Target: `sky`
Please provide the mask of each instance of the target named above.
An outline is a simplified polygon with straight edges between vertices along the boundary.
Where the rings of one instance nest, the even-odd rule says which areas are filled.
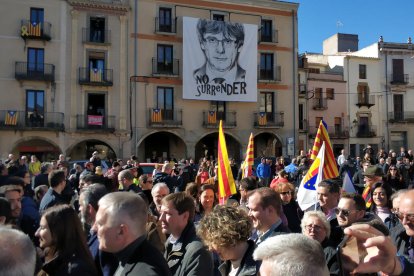
[[[324,40],[337,33],[357,34],[359,38],[359,50],[378,41],[378,38],[382,35],[385,42],[393,42],[406,43],[409,36],[412,37],[414,43],[414,1],[410,0],[341,0],[287,0],[287,2],[292,2],[299,3],[298,17],[299,53],[309,52],[322,53],[322,44]]]

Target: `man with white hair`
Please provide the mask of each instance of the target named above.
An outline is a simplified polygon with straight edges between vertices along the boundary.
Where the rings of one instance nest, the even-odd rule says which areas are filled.
[[[157,218],[157,220],[159,219],[160,215],[161,205],[162,199],[170,193],[170,191],[166,183],[158,183],[153,186],[153,187],[151,191],[152,198],[153,200],[149,207],[150,214]]]
[[[107,252],[114,253],[119,260],[119,265],[114,275],[171,275],[168,265],[160,252],[146,240],[147,207],[145,201],[134,193],[114,192],[106,195],[99,200],[99,207],[94,225],[92,230],[96,232],[99,240],[99,249]]]
[[[301,234],[294,233],[276,236],[267,239],[258,246],[253,255],[255,260],[263,260],[262,264],[260,268],[260,275],[265,276],[276,276],[287,275],[304,276],[313,275],[328,276],[329,274],[324,255],[321,245],[316,241],[309,238]]]
[[[35,274],[36,258],[36,253],[35,248],[32,242],[28,236],[22,232],[17,230],[2,226],[0,229],[0,248],[3,248],[0,251],[0,275],[9,275],[20,276],[33,275]]]

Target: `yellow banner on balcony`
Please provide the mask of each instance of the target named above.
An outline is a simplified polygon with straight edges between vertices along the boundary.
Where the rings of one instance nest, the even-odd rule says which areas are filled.
[[[216,112],[217,111],[211,110],[209,112],[208,110],[207,120],[208,124],[215,124],[217,123]]]
[[[162,113],[161,109],[157,108],[153,108],[155,109],[152,109],[151,121],[154,123],[158,123],[162,122]]]
[[[260,126],[264,126],[267,125],[267,116],[266,112],[260,112],[258,116],[258,123]]]
[[[90,81],[93,82],[102,82],[102,71],[100,69],[96,68],[92,68],[91,70],[90,68]]]

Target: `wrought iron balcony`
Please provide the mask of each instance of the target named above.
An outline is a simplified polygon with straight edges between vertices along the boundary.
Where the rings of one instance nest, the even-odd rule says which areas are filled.
[[[31,130],[35,130],[64,131],[64,113],[56,112],[50,112],[40,113],[36,115],[32,112],[19,111],[7,110],[0,110],[0,129]]]
[[[409,75],[407,74],[391,74],[390,82],[391,84],[400,85],[408,84],[409,82]]]
[[[236,115],[236,111],[223,112],[211,110],[212,111],[203,111],[203,126],[206,128],[218,128],[220,120],[224,121],[223,122],[223,128],[233,128],[237,126]]]
[[[55,66],[51,64],[40,63],[15,62],[15,78],[18,80],[29,80],[40,81],[55,82]]]
[[[375,137],[376,135],[377,130],[376,126],[370,125],[359,125],[357,131],[357,137],[362,138],[366,138]]]
[[[369,108],[375,105],[375,96],[371,95],[370,97],[369,93],[359,93],[358,96],[358,100],[356,105],[360,108],[360,107],[365,106]]]
[[[77,129],[79,130],[103,132],[114,132],[115,130],[115,116],[90,115],[82,115],[78,114],[77,117]]]
[[[79,84],[82,85],[104,86],[112,86],[113,84],[113,70],[111,69],[103,69],[79,67]]]
[[[151,108],[147,111],[149,112],[148,121],[148,125],[151,127],[175,128],[182,127],[182,110],[172,109]]]
[[[316,110],[326,110],[328,108],[327,99],[325,98],[314,98],[313,101],[313,109]]]
[[[261,68],[259,64],[258,67],[258,75],[259,81],[281,81],[281,66],[275,66],[269,69]]]
[[[414,112],[403,112],[395,111],[393,112],[389,112],[388,117],[388,118],[391,123],[400,122],[414,123]]]
[[[262,31],[259,34],[259,42],[276,43],[278,43],[278,30],[271,30],[273,31],[269,34],[266,33]]]
[[[257,128],[280,128],[284,126],[284,112],[277,112],[273,113],[269,112],[258,112],[254,113],[254,127]]]
[[[171,18],[171,20],[172,21],[168,22],[167,18],[162,18],[156,17],[155,20],[155,32],[158,33],[176,33],[177,18]]]
[[[152,74],[155,75],[167,75],[178,76],[179,74],[179,59],[174,59],[171,61],[165,61],[167,60],[160,61],[156,58],[158,57],[153,57],[152,60]]]
[[[21,23],[20,34],[23,39],[32,39],[37,40],[50,41],[51,39],[51,23],[47,22],[32,22],[29,20],[22,20]]]
[[[109,30],[103,30],[87,28],[83,28],[82,31],[82,42],[85,43],[104,44],[109,45],[111,40],[111,31]]]

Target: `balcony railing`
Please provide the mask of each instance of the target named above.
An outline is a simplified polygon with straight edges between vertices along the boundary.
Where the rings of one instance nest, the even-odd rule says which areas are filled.
[[[171,22],[167,22],[166,18],[162,18],[156,17],[155,20],[155,32],[158,33],[176,33],[176,26],[177,18],[171,18]]]
[[[305,118],[304,120],[300,120],[299,123],[299,131],[302,132],[308,132],[309,130],[309,124],[307,120]]]
[[[273,68],[269,69],[265,69],[260,67],[260,65],[258,65],[258,76],[259,80],[276,81],[281,81],[281,66],[274,66]]]
[[[278,30],[271,30],[273,31],[269,34],[263,33],[265,32],[260,32],[259,35],[259,42],[276,43],[278,43]]]
[[[414,121],[414,112],[401,112],[396,111],[392,112],[389,112],[388,117],[389,121],[392,122],[404,122],[413,123]]]
[[[377,129],[376,131],[376,126],[370,125],[359,125],[357,131],[357,137],[361,138],[365,138],[374,137],[376,136]]]
[[[15,78],[18,80],[30,80],[41,81],[54,82],[55,78],[55,66],[51,64],[39,63],[15,62]]]
[[[82,85],[106,86],[112,86],[113,84],[113,70],[111,69],[103,69],[79,67],[79,84]]]
[[[314,98],[313,101],[313,109],[316,110],[326,110],[328,108],[327,99],[325,98]]]
[[[110,44],[111,38],[111,34],[110,30],[103,30],[87,28],[83,28],[82,31],[82,42],[85,43],[107,44]]]
[[[409,75],[407,74],[391,74],[391,79],[390,83],[393,84],[397,84],[395,85],[402,84],[408,84],[409,82]]]
[[[50,41],[51,39],[51,23],[47,22],[32,22],[29,20],[23,20],[22,19],[21,24],[20,34],[23,39],[34,39],[39,40]]]
[[[172,127],[170,128],[182,127],[182,110],[180,109],[167,109],[155,108],[151,108],[147,111],[149,112],[148,121],[148,125],[151,127]]]
[[[78,113],[77,118],[77,125],[76,125],[78,130],[88,130],[92,131],[109,132],[114,132],[115,130],[115,116],[90,115],[79,115]]]
[[[44,130],[51,130],[64,131],[64,114],[57,112],[47,112],[40,114],[36,115],[32,112],[19,111],[5,110],[0,110],[0,129],[11,129]]]
[[[359,92],[357,101],[358,100],[356,105],[359,107],[366,106],[369,108],[374,105],[375,105],[375,96],[371,95],[370,97],[369,93],[360,93]]]
[[[223,122],[223,128],[233,128],[237,126],[236,115],[236,111],[223,112],[217,111],[212,111],[203,111],[203,126],[206,128],[218,128],[220,120],[224,121]]]
[[[307,85],[305,84],[299,84],[299,96],[302,97],[306,96],[307,92]]]
[[[179,59],[174,59],[171,61],[159,61],[156,57],[152,57],[152,74],[155,75],[167,75],[178,76],[179,74]]]
[[[254,127],[259,128],[280,128],[284,126],[284,112],[277,112],[273,113],[269,112],[258,112],[254,113]]]
[[[332,126],[327,126],[328,133],[331,139],[332,138],[349,138],[349,128],[341,125],[330,125]],[[309,128],[309,132],[310,136],[315,137],[317,133],[318,130],[318,126],[310,126]]]

